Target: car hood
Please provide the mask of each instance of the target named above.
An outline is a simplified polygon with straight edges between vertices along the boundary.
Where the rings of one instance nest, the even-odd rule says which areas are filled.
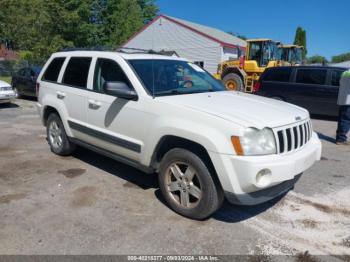
[[[193,94],[158,97],[160,100],[167,103],[180,106],[207,113],[246,127],[255,127],[260,129],[266,127],[274,128],[286,125],[307,119],[309,115],[308,111],[302,108],[285,102],[240,92],[230,91],[224,91],[220,92]]]
[[[10,87],[12,86],[8,83],[4,81],[0,80],[0,87]]]

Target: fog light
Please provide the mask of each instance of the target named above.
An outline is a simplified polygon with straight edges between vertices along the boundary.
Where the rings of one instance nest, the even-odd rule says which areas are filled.
[[[263,169],[257,173],[256,178],[256,186],[262,188],[268,186],[271,182],[271,170],[267,169]]]

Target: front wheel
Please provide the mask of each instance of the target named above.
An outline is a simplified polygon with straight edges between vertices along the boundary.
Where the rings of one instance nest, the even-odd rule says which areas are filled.
[[[62,122],[60,118],[57,114],[53,113],[49,115],[46,125],[47,129],[47,134],[48,142],[50,146],[52,152],[58,155],[64,156],[69,155],[75,150],[75,144],[71,143],[68,138],[66,133]]]
[[[210,173],[210,172],[202,160],[196,154],[184,149],[176,148],[169,151],[163,158],[160,165],[159,178],[159,183],[161,191],[168,205],[176,212],[189,218],[202,220],[208,217],[212,214],[221,206],[223,199],[223,192],[221,187],[214,177]]]
[[[240,91],[244,91],[244,86],[242,78],[238,75],[234,73],[228,73],[222,80],[222,81],[227,90]]]

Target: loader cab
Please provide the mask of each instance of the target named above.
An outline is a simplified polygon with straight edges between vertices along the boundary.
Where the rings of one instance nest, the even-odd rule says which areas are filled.
[[[279,47],[281,54],[281,60],[285,61],[291,64],[292,65],[301,65],[302,63],[302,58],[303,46],[295,45],[280,45]]]
[[[253,39],[251,40],[247,40],[247,56],[246,60],[256,61],[258,67],[266,67],[269,65],[270,61],[275,61],[279,60],[279,52],[278,45],[279,43],[269,39]]]

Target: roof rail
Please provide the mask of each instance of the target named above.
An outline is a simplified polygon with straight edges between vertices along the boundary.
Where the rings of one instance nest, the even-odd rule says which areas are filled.
[[[148,49],[133,48],[125,47],[119,47],[114,51],[125,53],[139,53],[156,54],[160,54],[160,52],[154,51],[156,50]],[[124,50],[130,50],[128,51],[122,51]]]
[[[79,51],[114,51],[113,49],[106,47],[101,46],[97,46],[95,47],[89,47],[83,48],[77,47],[79,48],[75,47],[69,47],[60,49],[58,52],[62,52]]]

